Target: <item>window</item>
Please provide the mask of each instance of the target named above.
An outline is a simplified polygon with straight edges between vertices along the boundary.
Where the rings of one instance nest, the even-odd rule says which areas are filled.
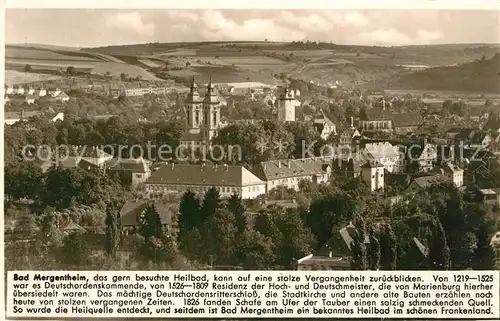
[[[195,114],[195,122],[194,124],[195,126],[199,124],[199,111],[196,111]]]
[[[189,112],[187,116],[188,116],[187,118],[187,122],[189,126],[191,123],[191,113]]]
[[[204,124],[207,125],[208,125],[209,120],[208,116],[209,117],[208,111],[205,111],[204,114]]]
[[[217,111],[213,111],[213,125],[216,125],[217,123]]]

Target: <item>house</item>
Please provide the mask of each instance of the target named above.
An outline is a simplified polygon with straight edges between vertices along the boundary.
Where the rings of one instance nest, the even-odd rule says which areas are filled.
[[[5,85],[5,93],[6,95],[10,95],[14,94],[14,90],[15,91],[13,86],[11,85]]]
[[[14,91],[15,94],[20,95],[24,95],[25,93],[25,88],[22,86],[18,86]]]
[[[336,135],[336,125],[326,116],[322,110],[320,110],[319,113],[318,118],[317,116],[314,120],[313,125],[316,130],[320,135],[323,140],[325,140],[332,134]]]
[[[368,186],[371,192],[384,189],[384,179],[385,181],[384,174],[385,174],[383,165],[377,162],[372,162],[368,161],[363,165],[361,167],[361,176],[363,180]]]
[[[65,102],[69,101],[70,98],[69,97],[66,93],[62,92],[54,98],[58,101]]]
[[[396,114],[392,114],[392,125],[396,134],[403,135],[413,133],[419,129],[423,125],[423,121],[421,116],[417,114],[405,113],[400,113]]]
[[[440,184],[446,181],[443,176],[444,175],[438,174],[437,175],[433,175],[425,176],[414,178],[412,182],[410,184],[405,191],[405,194],[411,194],[415,193],[420,190],[427,188],[434,184]]]
[[[152,205],[153,205],[160,218],[162,229],[164,232],[171,230],[173,227],[173,216],[176,212],[169,207],[169,205],[159,201],[143,200],[138,200],[134,201],[129,201],[124,204],[120,210],[121,227],[125,235],[133,234],[137,231],[138,227],[141,217],[146,209]]]
[[[455,186],[457,187],[461,187],[463,186],[464,178],[464,170],[448,161],[443,168],[443,173],[448,179],[448,180],[452,181]]]
[[[151,172],[147,165],[145,160],[141,156],[140,158],[120,159],[114,159],[108,166],[107,171],[109,174],[118,173],[127,175],[130,179],[132,186],[136,186],[140,184],[145,182],[149,177]]]
[[[492,206],[496,205],[500,205],[500,188],[492,188],[488,189],[480,189],[479,192],[484,198],[484,202],[489,205]]]
[[[33,87],[29,87],[29,89],[27,91],[27,95],[35,95],[35,89]]]
[[[493,140],[493,136],[488,133],[484,132],[476,132],[473,136],[470,142],[470,147],[472,148],[481,149],[485,149],[491,144]]]
[[[47,90],[43,88],[40,88],[38,92],[38,96],[40,97],[44,97],[47,96]]]
[[[345,130],[343,130],[339,136],[339,147],[351,147],[354,139],[357,137],[361,137],[361,135],[359,131],[354,127],[353,118],[352,116],[351,119],[351,127]]]
[[[4,115],[4,121],[6,125],[12,125],[20,121],[26,121],[30,118],[34,117],[41,116],[41,112],[35,111],[24,111],[24,110],[20,112],[5,112]]]
[[[204,193],[214,186],[219,192],[222,197],[229,197],[235,193],[244,199],[252,199],[262,194],[266,194],[266,183],[242,166],[220,165],[213,165],[175,164],[163,164],[155,171],[151,175],[145,182],[146,192],[149,198],[156,198],[168,194],[182,194],[189,190],[200,194]]]
[[[34,96],[30,94],[28,94],[27,96],[26,94],[25,101],[26,103],[30,105],[35,103],[35,96]]]
[[[86,170],[95,169],[104,169],[107,162],[114,158],[113,156],[103,151],[98,147],[92,146],[87,146],[67,146],[66,151],[60,150],[52,152],[52,155],[57,156],[59,158],[48,160],[43,166],[47,168],[54,165],[69,168],[79,167]]]
[[[376,143],[370,143],[366,144],[364,148],[361,152],[364,160],[369,161],[373,163],[377,163],[381,165],[390,173],[397,173],[401,172],[404,168],[404,155],[400,151],[398,146],[394,146],[388,142],[378,142]]]
[[[284,186],[292,189],[299,190],[299,182],[302,180],[308,180],[320,184],[329,181],[331,174],[331,166],[327,158],[314,157],[312,158],[274,160],[262,162],[253,170],[256,176],[266,182],[266,193],[279,186]]]
[[[58,96],[62,91],[58,88],[53,89],[49,90],[49,95],[54,98]]]
[[[66,235],[72,234],[75,233],[87,233],[87,230],[70,219],[68,223],[63,226],[61,226],[59,227],[62,232]]]

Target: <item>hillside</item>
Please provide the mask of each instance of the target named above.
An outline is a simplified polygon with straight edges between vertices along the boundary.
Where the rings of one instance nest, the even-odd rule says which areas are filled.
[[[407,89],[430,90],[469,91],[496,93],[500,93],[500,54],[497,54],[490,59],[481,60],[456,66],[434,68],[423,71],[399,76],[391,80],[386,86],[391,89]]]

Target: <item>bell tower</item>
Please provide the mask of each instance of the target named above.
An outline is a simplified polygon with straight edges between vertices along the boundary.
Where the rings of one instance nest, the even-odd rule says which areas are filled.
[[[186,104],[187,113],[186,126],[189,132],[195,133],[199,133],[203,121],[202,108],[202,101],[198,92],[198,87],[193,76],[192,82],[189,93],[187,97]]]
[[[202,136],[205,141],[209,142],[213,137],[217,135],[217,131],[220,127],[220,110],[221,104],[218,95],[210,77],[209,82],[207,86],[207,91],[202,103],[203,109],[203,115]]]

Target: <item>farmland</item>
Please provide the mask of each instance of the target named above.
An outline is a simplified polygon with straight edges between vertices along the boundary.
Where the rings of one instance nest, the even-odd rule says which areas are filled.
[[[5,82],[10,85],[14,85],[27,83],[31,83],[35,82],[53,80],[57,80],[62,78],[61,76],[53,75],[38,74],[22,72],[17,71],[13,70],[5,70]]]

